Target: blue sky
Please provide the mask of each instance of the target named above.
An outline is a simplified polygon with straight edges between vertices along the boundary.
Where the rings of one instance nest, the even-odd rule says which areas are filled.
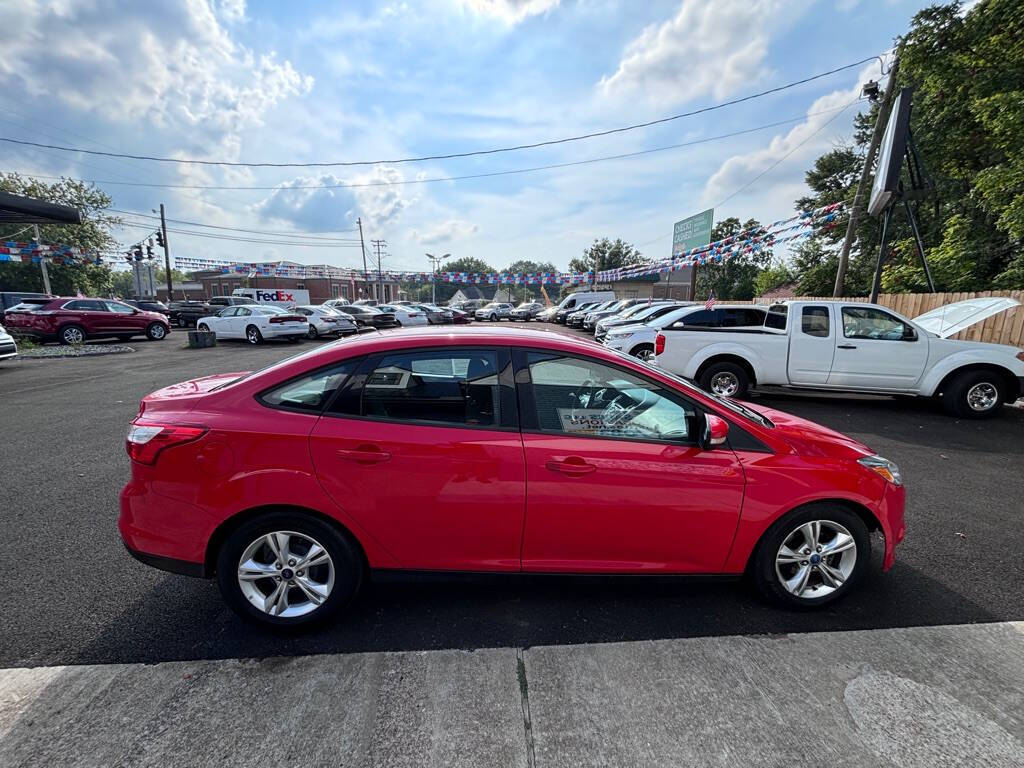
[[[924,2],[876,0],[649,0],[428,0],[382,3],[257,0],[90,0],[55,2],[5,0],[0,9],[8,44],[0,68],[0,135],[56,144],[164,156],[268,162],[313,162],[385,159],[486,149],[599,131],[710,105],[847,64],[887,50]],[[672,221],[714,206],[716,220],[730,215],[769,221],[789,216],[812,158],[850,136],[860,82],[879,73],[875,62],[768,97],[664,125],[541,149],[442,161],[317,169],[246,169],[148,163],[0,145],[0,168],[44,175],[172,185],[262,186],[270,189],[189,190],[103,185],[120,209],[147,213],[163,201],[171,218],[266,231],[321,233],[348,230],[362,217],[367,237],[389,241],[389,269],[427,269],[424,251],[482,258],[499,268],[520,257],[552,261],[562,269],[596,237],[623,237],[654,258],[668,255]],[[171,234],[172,255],[247,260],[278,259],[356,267],[359,250],[245,243]],[[409,184],[417,180],[523,169],[667,146],[788,120],[784,125],[696,146],[575,167],[470,180]],[[297,188],[348,183],[371,184],[353,189]],[[145,232],[129,227],[120,234],[126,244]],[[775,168],[741,191],[752,179],[786,156]]]

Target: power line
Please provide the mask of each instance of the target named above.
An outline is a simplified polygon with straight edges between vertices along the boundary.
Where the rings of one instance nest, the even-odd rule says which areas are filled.
[[[358,188],[384,186],[399,186],[495,177],[571,167],[629,158],[693,146],[761,131],[804,120],[810,117],[841,111],[845,106],[802,115],[745,129],[675,144],[630,152],[562,163],[466,175],[399,180],[384,180],[355,183],[300,185],[288,185],[289,190]],[[153,188],[224,191],[271,191],[283,188],[280,184],[267,186],[253,185],[181,185],[89,179],[76,179],[85,183]],[[60,179],[64,177],[42,175],[20,172],[38,178]]]
[[[310,242],[299,240],[284,240],[249,238],[237,236],[168,227],[168,231],[182,235],[200,237],[208,239],[272,245],[282,245],[306,247],[331,248],[360,248],[358,241],[353,243],[330,243]],[[146,222],[135,222],[125,221],[119,226],[140,229],[150,229],[154,225]]]
[[[168,218],[167,221],[179,224],[221,230],[255,234],[301,238],[305,239],[322,240],[336,242],[358,242],[358,238],[335,238],[319,237],[313,234],[277,231],[255,230],[213,225],[196,222],[172,219]],[[159,220],[160,217],[140,212],[122,210],[110,208],[112,212],[151,219]],[[356,228],[342,230],[334,230],[340,232],[356,231]]]
[[[726,202],[736,196],[759,180],[777,167],[816,136],[827,127],[849,108],[859,101],[859,99],[855,99],[845,106],[817,129],[809,135],[762,172],[758,174],[745,184],[734,191],[713,207],[719,208]]]
[[[186,159],[151,155],[140,155],[47,144],[0,136],[0,141],[18,145],[68,152],[75,152],[100,156],[167,163],[231,167],[315,168],[365,166],[381,164],[399,164],[497,154],[568,143],[621,133],[666,123],[732,106],[802,85],[863,64],[879,57],[871,56],[855,62],[769,89],[691,111],[626,126],[567,137],[491,149],[391,159],[293,163],[254,162],[217,160]]]

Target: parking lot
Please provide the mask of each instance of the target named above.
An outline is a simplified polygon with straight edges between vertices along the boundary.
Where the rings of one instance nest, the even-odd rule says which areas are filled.
[[[371,651],[502,648],[731,635],[752,635],[1022,620],[1024,616],[1024,530],[1019,521],[1024,495],[1024,409],[1008,408],[996,419],[978,422],[954,420],[930,403],[884,398],[783,394],[758,395],[760,401],[850,434],[901,465],[908,486],[907,535],[889,575],[874,571],[862,588],[823,612],[795,613],[768,606],[742,583],[672,578],[446,578],[424,583],[377,583],[362,596],[349,617],[323,630],[294,636],[277,635],[244,625],[222,602],[214,583],[165,574],[137,563],[124,550],[116,529],[117,494],[128,472],[123,435],[145,393],[175,382],[213,373],[254,369],[312,345],[225,343],[208,350],[188,350],[179,331],[163,342],[133,341],[134,353],[78,359],[0,363],[4,441],[0,466],[0,498],[6,500],[0,558],[15,569],[5,579],[4,643],[0,644],[0,664],[6,667],[117,662],[143,662]]]

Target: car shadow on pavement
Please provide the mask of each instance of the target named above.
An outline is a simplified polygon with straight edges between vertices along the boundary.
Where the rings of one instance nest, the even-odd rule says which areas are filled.
[[[371,583],[345,616],[322,628],[291,635],[263,629],[237,618],[222,602],[214,582],[166,576],[70,658],[32,659],[38,664],[136,662],[380,651],[408,651],[596,643],[729,635],[794,633],[986,622],[1023,617],[998,616],[910,566],[897,563],[889,574],[881,574],[876,550],[872,569],[853,594],[821,611],[794,611],[777,608],[761,600],[745,581],[663,577],[496,576],[408,577]]]

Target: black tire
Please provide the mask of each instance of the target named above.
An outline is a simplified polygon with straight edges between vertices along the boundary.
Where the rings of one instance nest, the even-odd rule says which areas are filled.
[[[197,327],[197,331],[202,332],[210,332],[208,325],[204,323],[200,323]]]
[[[149,340],[158,341],[164,340],[167,335],[167,328],[161,323],[154,322],[149,325],[146,330],[146,336]]]
[[[630,350],[630,355],[643,360],[649,360],[654,358],[655,354],[654,346],[651,344],[640,344]]]
[[[59,340],[62,345],[71,345],[83,343],[88,338],[84,328],[76,324],[70,324],[61,328],[59,334]]]
[[[750,379],[747,373],[740,365],[729,362],[718,362],[710,365],[701,373],[698,382],[703,389],[712,393],[734,398],[745,398],[749,391]],[[728,390],[723,386],[726,381],[732,381]]]
[[[261,332],[255,325],[251,325],[246,327],[245,336],[248,343],[255,345],[263,342],[263,338]]]
[[[1006,384],[1002,378],[994,372],[986,370],[977,370],[960,373],[945,387],[942,396],[942,403],[945,410],[951,415],[962,418],[975,419],[991,418],[998,414],[1006,398]]]
[[[753,554],[750,571],[754,584],[763,596],[780,605],[798,609],[815,609],[840,599],[854,587],[869,567],[871,559],[871,544],[869,532],[863,521],[856,513],[841,505],[825,502],[803,506],[788,513],[775,522],[763,536]],[[846,528],[856,543],[856,556],[852,570],[839,587],[820,597],[797,597],[784,586],[776,567],[776,557],[782,545],[797,527],[815,520],[837,523]],[[803,568],[801,564],[795,564],[793,568]]]
[[[307,333],[307,338],[314,340],[318,338],[319,334],[314,324],[310,324],[309,329]]]
[[[353,601],[363,584],[365,569],[363,557],[358,547],[338,528],[320,519],[299,511],[276,511],[263,514],[244,523],[228,536],[217,555],[217,580],[223,597],[228,606],[244,619],[265,626],[285,629],[314,626],[330,620]],[[246,599],[239,584],[237,576],[240,559],[247,547],[262,536],[277,531],[291,531],[310,537],[326,549],[334,565],[334,585],[325,602],[304,615],[293,617],[277,617],[264,612]]]

